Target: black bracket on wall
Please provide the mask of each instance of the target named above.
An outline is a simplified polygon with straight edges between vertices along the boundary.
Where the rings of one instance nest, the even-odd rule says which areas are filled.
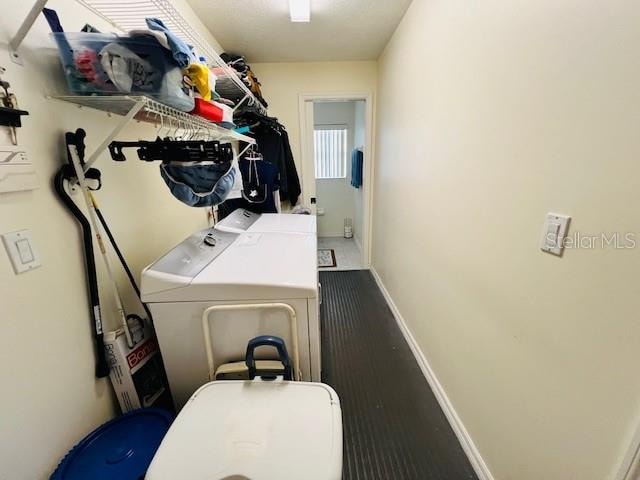
[[[0,107],[0,124],[1,126],[18,128],[22,126],[21,123],[21,116],[29,115],[29,112],[22,110],[4,107]]]

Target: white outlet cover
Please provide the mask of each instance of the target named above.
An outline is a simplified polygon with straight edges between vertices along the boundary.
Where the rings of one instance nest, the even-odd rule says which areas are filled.
[[[571,217],[565,215],[554,213],[548,213],[545,219],[543,233],[541,241],[541,250],[561,257],[564,247],[564,239],[565,239]]]
[[[33,245],[30,230],[22,230],[20,231],[12,232],[2,235],[4,244],[16,274],[22,273],[36,268],[41,265],[39,256]]]

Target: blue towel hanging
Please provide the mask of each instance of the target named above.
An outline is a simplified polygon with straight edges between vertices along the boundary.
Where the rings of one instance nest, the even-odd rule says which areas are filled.
[[[360,188],[362,184],[363,174],[363,152],[358,149],[354,149],[352,153],[352,158],[351,181],[351,185],[356,188]]]

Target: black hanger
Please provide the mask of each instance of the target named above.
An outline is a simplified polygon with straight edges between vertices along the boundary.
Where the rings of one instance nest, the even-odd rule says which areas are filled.
[[[139,159],[144,161],[185,162],[212,161],[218,163],[228,162],[233,160],[233,152],[230,144],[222,144],[218,141],[181,141],[157,138],[155,141],[120,142],[114,141],[109,145],[109,149],[112,159],[116,161],[125,161],[126,157],[122,150],[126,148],[138,148],[137,152]]]

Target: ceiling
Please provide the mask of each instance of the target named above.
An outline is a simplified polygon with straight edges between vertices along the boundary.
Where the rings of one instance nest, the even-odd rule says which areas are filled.
[[[243,54],[249,62],[294,62],[319,61],[376,60],[396,28],[412,0],[311,0],[311,23],[292,23],[289,18],[288,0],[188,0],[198,16],[226,51]]]

